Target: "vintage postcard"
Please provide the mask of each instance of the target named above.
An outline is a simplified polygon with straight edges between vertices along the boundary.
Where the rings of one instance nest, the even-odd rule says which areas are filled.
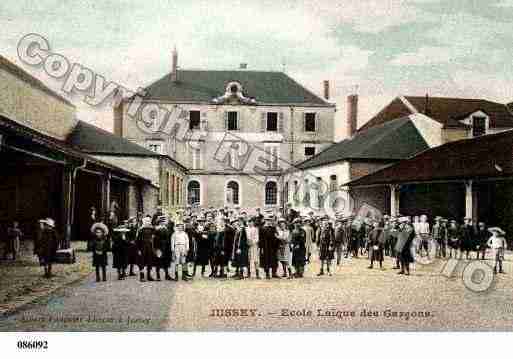
[[[512,331],[513,323],[513,3],[509,0],[471,1],[448,0],[276,1],[52,1],[2,0],[0,8],[0,332],[396,332]],[[19,338],[18,349],[45,349],[45,341]]]

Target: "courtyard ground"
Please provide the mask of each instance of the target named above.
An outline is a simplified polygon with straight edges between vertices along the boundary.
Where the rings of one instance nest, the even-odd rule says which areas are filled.
[[[0,319],[0,331],[156,331],[160,330],[183,331],[239,331],[252,330],[261,331],[378,330],[431,330],[436,331],[459,330],[513,330],[513,275],[512,254],[508,253],[505,268],[506,274],[495,276],[491,288],[479,293],[466,287],[461,274],[469,262],[459,261],[450,278],[445,275],[447,261],[438,261],[429,265],[417,265],[411,276],[398,275],[390,258],[386,258],[385,270],[367,269],[368,262],[365,258],[345,260],[332,276],[317,277],[319,263],[315,262],[309,265],[305,279],[239,280],[220,280],[197,277],[193,282],[140,282],[134,277],[121,281],[116,280],[114,272],[110,271],[110,282],[96,283],[92,274],[79,283],[63,288],[9,316]]]

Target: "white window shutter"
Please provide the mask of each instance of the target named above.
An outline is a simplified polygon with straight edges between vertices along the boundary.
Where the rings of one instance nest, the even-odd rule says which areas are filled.
[[[306,132],[306,114],[307,113],[303,112],[302,117],[303,117],[303,121],[301,122],[303,122],[302,131],[305,132]]]
[[[318,118],[317,113],[314,113],[314,117],[315,131],[316,133],[318,130]]]
[[[242,123],[241,112],[239,111],[237,111],[237,130],[241,131],[243,126],[242,127]]]
[[[262,112],[261,115],[260,128],[261,132],[265,132],[266,130],[266,118],[267,114],[266,112]]]
[[[278,117],[278,132],[283,132],[284,130],[284,114],[283,112],[279,112]]]
[[[227,130],[228,130],[228,112],[226,111],[224,111],[224,129]]]

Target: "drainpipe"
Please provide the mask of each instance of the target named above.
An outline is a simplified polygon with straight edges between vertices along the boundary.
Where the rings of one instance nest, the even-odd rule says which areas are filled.
[[[290,156],[289,161],[292,165],[294,162],[294,117],[294,108],[292,107],[290,107],[290,139],[291,143],[290,150]]]

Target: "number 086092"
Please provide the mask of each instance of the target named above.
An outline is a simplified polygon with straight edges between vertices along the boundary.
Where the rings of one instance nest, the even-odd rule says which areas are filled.
[[[44,350],[48,349],[48,342],[46,341],[31,341],[21,340],[17,342],[17,348],[23,350]]]

